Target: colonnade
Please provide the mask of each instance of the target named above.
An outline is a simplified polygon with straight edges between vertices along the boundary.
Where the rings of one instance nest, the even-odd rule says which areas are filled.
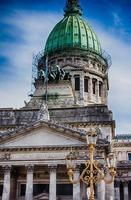
[[[48,166],[49,170],[49,200],[56,200],[56,195],[57,171],[57,165],[50,165]],[[10,200],[10,196],[11,180],[11,166],[6,166],[4,167],[3,168],[4,174],[3,189],[2,200]],[[33,200],[33,180],[34,166],[32,165],[28,165],[30,166],[26,166],[27,171],[26,178],[26,187],[25,196],[25,200]],[[76,184],[73,184],[73,200],[80,200],[80,183]],[[78,178],[79,176],[79,172],[78,168],[75,172],[75,178]]]
[[[127,200],[131,199],[130,198],[129,195],[129,191],[128,186],[129,182],[127,181],[125,181],[121,182],[122,185],[121,185],[123,188],[123,195],[121,192],[120,186],[120,181],[116,181],[115,186],[115,200],[120,200],[121,198],[121,196],[123,196],[122,199]]]
[[[106,81],[102,82],[96,78],[86,76],[85,74],[81,73],[79,76],[80,81],[79,86],[80,90],[75,92],[79,92],[79,97],[81,102],[87,101],[97,103],[106,103],[107,99],[107,90]],[[72,84],[75,90],[75,75],[72,75]],[[88,85],[86,86],[87,88],[85,89],[85,79],[89,80],[88,81]],[[77,75],[76,76],[77,78]]]
[[[106,185],[104,181],[101,181],[97,186],[97,192],[96,190],[97,196],[97,200],[114,200],[113,194],[114,188],[114,184],[108,184]],[[48,166],[49,170],[49,200],[56,200],[56,194],[57,176],[57,165],[50,165]],[[33,200],[33,180],[34,166],[32,165],[30,165],[26,167],[27,171],[26,178],[26,183],[25,200]],[[2,169],[4,169],[4,174],[3,189],[2,200],[10,200],[10,196],[11,178],[11,168],[10,166],[6,166]],[[76,183],[78,184],[73,184],[73,200],[87,199],[87,198],[86,189],[83,195],[81,192],[80,182]],[[80,175],[79,168],[76,168],[74,176],[75,180],[76,178],[77,180]],[[128,191],[126,186],[125,184],[124,191],[124,199],[127,200],[128,200]],[[119,192],[116,188],[117,192],[117,197],[119,196]],[[116,200],[120,200],[118,197]]]

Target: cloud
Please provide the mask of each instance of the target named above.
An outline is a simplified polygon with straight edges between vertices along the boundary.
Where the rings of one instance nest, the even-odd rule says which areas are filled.
[[[11,76],[13,77],[10,77],[9,73],[3,75],[2,81],[0,85],[0,102],[1,107],[20,107],[24,105],[23,103],[27,98],[27,93],[29,92],[31,83],[31,78],[32,58],[33,52],[37,53],[39,50],[44,49],[45,42],[49,33],[52,29],[55,24],[61,19],[61,16],[49,13],[27,12],[22,10],[20,11],[14,11],[12,15],[8,15],[4,20],[3,23],[12,27],[10,35],[11,34],[18,39],[14,42],[3,42],[3,48],[1,52],[0,50],[0,55],[5,57],[8,61],[8,66],[3,66],[5,67],[12,71]],[[111,110],[113,110],[114,115],[114,119],[116,119],[117,129],[117,133],[130,133],[131,129],[131,107],[130,103],[131,99],[131,83],[130,79],[131,69],[131,65],[130,67],[131,60],[130,56],[131,48],[129,44],[112,35],[112,32],[106,30],[92,20],[90,24],[94,24],[95,29],[100,39],[102,46],[107,52],[111,54],[113,63],[109,71],[110,86],[109,97],[109,106]]]
[[[109,53],[111,54],[112,60],[112,65],[110,69],[109,70],[109,82],[110,86],[109,95],[109,106],[111,110],[112,110],[114,115],[114,119],[116,119],[116,129],[118,134],[125,133],[130,133],[131,131],[131,77],[130,79],[131,71],[131,56],[130,58],[131,46],[129,42],[129,44],[112,35],[111,35],[101,28],[96,25],[95,25],[97,33],[99,36],[101,43],[102,47]]]
[[[118,14],[114,12],[112,14],[114,20],[114,24],[117,26],[122,25],[122,21]]]
[[[1,65],[1,72],[3,67],[5,74],[1,73],[0,76],[0,96],[3,98],[0,98],[0,107],[20,107],[24,105],[23,103],[26,98],[27,100],[27,94],[30,90],[31,86],[32,60],[33,54],[37,54],[40,50],[44,49],[46,39],[49,33],[57,22],[59,20],[60,16],[49,13],[45,13],[30,12],[30,14],[22,9],[18,11],[14,11],[5,18],[3,19],[2,23],[6,26],[11,27],[9,33],[14,39],[16,36],[17,40],[15,41],[8,41],[3,40],[1,48],[3,47],[0,52],[0,56],[5,58],[8,63],[9,64]]]

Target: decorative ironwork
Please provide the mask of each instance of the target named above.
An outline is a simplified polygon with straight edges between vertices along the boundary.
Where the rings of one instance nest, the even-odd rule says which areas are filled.
[[[96,160],[94,160],[94,155],[97,136],[96,132],[95,131],[97,130],[90,129],[90,130],[86,136],[88,147],[89,145],[89,161],[88,159],[85,163],[85,168],[82,172],[78,180],[74,180],[74,174],[76,163],[77,156],[73,150],[71,148],[71,150],[70,154],[66,157],[67,165],[67,173],[69,177],[70,182],[75,184],[81,180],[83,182],[88,186],[90,186],[90,200],[94,200],[94,184],[96,184],[102,180],[109,184],[113,182],[116,174],[115,163],[114,155],[111,152],[108,156],[107,159],[108,173],[109,173],[111,178],[109,179],[107,179],[103,168],[103,171],[100,167],[100,163]]]

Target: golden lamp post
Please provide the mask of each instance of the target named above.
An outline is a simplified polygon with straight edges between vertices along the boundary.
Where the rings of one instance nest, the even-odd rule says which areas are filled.
[[[116,174],[116,170],[115,165],[116,167],[116,161],[114,157],[113,153],[111,153],[107,156],[106,161],[108,173],[110,174],[110,179],[107,179],[105,175],[101,169],[99,167],[100,163],[96,160],[94,160],[95,146],[96,146],[97,138],[97,134],[96,129],[92,129],[92,127],[86,135],[87,144],[89,149],[89,160],[86,160],[85,163],[85,168],[82,172],[78,180],[74,180],[74,172],[76,165],[77,156],[75,152],[76,151],[71,150],[71,152],[67,155],[66,159],[67,165],[67,173],[69,177],[70,182],[76,184],[74,183],[78,183],[80,181],[84,182],[86,185],[90,187],[90,195],[89,200],[95,200],[94,195],[94,185],[98,183],[102,180],[103,180],[108,184],[113,182]]]

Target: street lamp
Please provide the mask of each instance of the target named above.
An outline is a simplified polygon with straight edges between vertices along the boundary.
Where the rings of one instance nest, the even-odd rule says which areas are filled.
[[[115,165],[116,165],[116,161],[114,157],[114,154],[112,153],[109,154],[106,160],[107,168],[110,175],[110,179],[107,179],[104,174],[102,170],[99,168],[99,164],[101,164],[96,160],[94,160],[94,156],[95,148],[97,140],[97,134],[96,129],[92,129],[92,128],[87,132],[86,137],[87,143],[89,150],[89,160],[86,160],[85,163],[85,168],[82,172],[78,180],[74,180],[74,171],[76,167],[76,163],[77,157],[76,153],[71,148],[71,152],[67,155],[66,159],[67,167],[67,172],[69,179],[70,182],[76,184],[74,183],[78,183],[81,180],[83,182],[88,186],[90,186],[90,195],[89,200],[94,200],[94,184],[96,184],[102,180],[105,180],[106,183],[112,183],[114,180],[116,174],[116,170]]]

